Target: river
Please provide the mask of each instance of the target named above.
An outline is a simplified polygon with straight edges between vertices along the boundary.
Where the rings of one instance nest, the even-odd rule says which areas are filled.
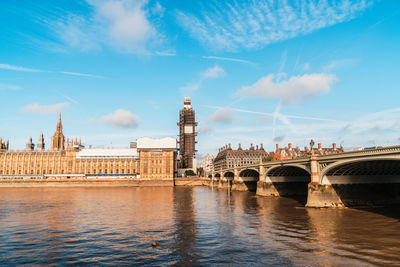
[[[230,192],[203,187],[157,187],[149,188],[127,187],[99,188],[72,187],[68,188],[0,188],[0,266],[27,265],[90,265],[215,266],[337,266],[400,265],[400,207],[365,209],[306,209],[299,200],[287,198],[261,197],[249,192]],[[158,247],[151,247],[152,242],[158,242]]]

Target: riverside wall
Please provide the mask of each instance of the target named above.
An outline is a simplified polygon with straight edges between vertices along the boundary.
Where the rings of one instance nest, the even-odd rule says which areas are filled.
[[[0,179],[0,188],[9,187],[77,187],[75,186],[84,187],[119,187],[123,186],[130,187],[144,187],[171,186],[175,185],[173,179],[154,180],[150,180],[126,178],[113,178],[111,179]]]

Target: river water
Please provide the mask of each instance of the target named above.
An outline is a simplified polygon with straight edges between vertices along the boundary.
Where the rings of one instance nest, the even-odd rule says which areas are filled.
[[[191,188],[185,187],[135,188],[131,187],[95,188],[74,187],[70,188],[0,188],[0,265],[84,265],[140,265],[163,266],[170,265],[191,266],[337,266],[400,265],[400,207],[366,209],[306,209],[300,201],[287,198],[259,197],[247,192],[230,192],[202,187]],[[158,242],[157,248],[150,245],[153,241]]]

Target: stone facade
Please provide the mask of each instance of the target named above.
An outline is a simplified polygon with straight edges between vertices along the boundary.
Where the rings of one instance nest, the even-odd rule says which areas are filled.
[[[262,143],[259,148],[259,146],[254,147],[252,143],[249,149],[242,149],[240,143],[237,150],[233,150],[230,144],[219,149],[219,153],[217,155],[214,160],[214,169],[219,170],[228,168],[232,168],[236,166],[243,166],[247,165],[258,164],[263,158],[268,156],[268,153],[264,149]]]
[[[159,180],[166,179],[174,179],[175,166],[174,166],[176,155],[176,150],[172,149],[139,149],[140,165],[140,178],[143,179]]]
[[[147,142],[143,145],[143,138],[138,140],[140,144],[136,147],[123,149],[85,149],[80,140],[65,138],[62,130],[61,117],[60,115],[52,141],[51,149],[45,150],[44,139],[42,134],[40,136],[37,149],[34,149],[34,145],[31,137],[25,150],[8,150],[8,144],[1,142],[0,157],[0,176],[4,178],[11,177],[17,177],[21,178],[28,177],[46,178],[53,177],[65,177],[69,178],[82,176],[83,177],[138,177],[146,179],[173,179],[175,174],[176,144],[176,139],[169,138],[167,147],[165,144],[165,139],[161,139],[160,145],[153,146]]]

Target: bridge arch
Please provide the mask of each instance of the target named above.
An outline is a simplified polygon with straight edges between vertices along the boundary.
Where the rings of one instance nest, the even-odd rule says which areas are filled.
[[[209,174],[208,177],[208,179],[212,179],[212,174]]]
[[[255,169],[251,168],[247,169],[245,169],[240,171],[239,174],[239,178],[240,178],[244,181],[258,181],[259,179],[259,171]]]
[[[228,171],[223,174],[223,178],[227,179],[228,180],[233,180],[234,178],[234,173],[232,171]]]
[[[216,180],[220,180],[221,176],[221,174],[220,173],[216,173],[215,172],[214,177]]]
[[[311,172],[309,168],[303,165],[297,164],[291,164],[289,165],[284,165],[274,166],[266,170],[266,176],[288,176],[292,177],[297,176],[311,176]]]
[[[379,158],[368,158],[358,159],[342,160],[331,164],[326,167],[321,171],[320,176],[321,183],[323,182],[324,178],[338,176],[391,176],[396,176],[400,177],[400,158],[381,157]]]

